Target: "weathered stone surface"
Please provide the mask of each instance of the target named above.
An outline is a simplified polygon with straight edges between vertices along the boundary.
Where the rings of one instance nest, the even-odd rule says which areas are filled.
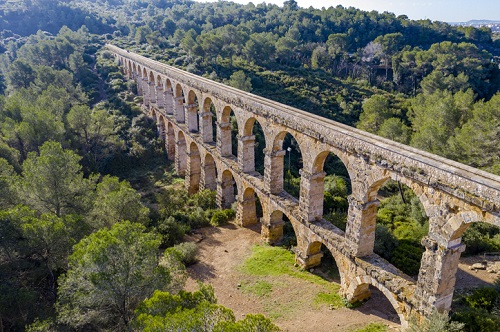
[[[493,262],[487,266],[487,272],[493,273],[500,274],[500,262]]]
[[[157,122],[159,135],[164,139],[169,159],[174,160],[177,173],[186,178],[186,187],[191,194],[202,188],[216,189],[218,206],[228,207],[235,201],[237,205],[237,222],[243,226],[257,222],[255,198],[261,202],[263,213],[261,235],[268,243],[278,243],[283,237],[284,216],[288,217],[297,236],[296,262],[305,268],[310,268],[321,263],[322,245],[331,252],[339,268],[341,283],[341,294],[352,301],[361,300],[370,296],[368,285],[376,286],[384,293],[400,316],[403,326],[411,314],[428,316],[434,308],[445,311],[450,309],[459,257],[464,247],[460,242],[463,232],[474,222],[482,221],[500,226],[500,177],[347,126],[258,96],[253,95],[160,63],[107,44],[128,76],[135,80],[146,112]],[[418,280],[411,279],[386,261],[373,253],[378,190],[385,181],[391,178],[409,186],[421,201],[429,220],[429,233],[422,243],[426,249],[422,259]],[[347,229],[345,233],[323,219],[323,191],[324,181],[323,164],[328,153],[335,153],[342,161],[350,174],[352,191],[349,201]],[[283,191],[284,156],[283,141],[287,132],[294,136],[302,152],[303,166],[301,171],[300,196],[298,200]],[[253,125],[257,121],[261,124],[265,138],[264,177],[255,172]],[[233,156],[230,117],[233,112],[238,125],[238,157]],[[217,138],[213,141],[213,123],[217,128]],[[216,117],[212,118],[211,105],[215,107]]]
[[[486,270],[488,266],[487,263],[475,263],[469,268],[472,270]]]

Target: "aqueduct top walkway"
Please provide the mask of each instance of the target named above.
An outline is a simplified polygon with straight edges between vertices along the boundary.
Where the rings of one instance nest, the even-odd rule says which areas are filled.
[[[321,260],[321,245],[325,245],[332,253],[340,270],[342,294],[352,301],[369,297],[368,285],[376,286],[389,298],[404,324],[411,313],[427,315],[435,308],[439,310],[450,310],[459,258],[464,247],[461,243],[461,235],[473,222],[485,222],[500,226],[500,177],[300,110],[207,79],[127,51],[112,45],[106,45],[113,52],[128,77],[135,80],[146,107],[157,122],[160,134],[164,137],[169,158],[175,160],[177,174],[185,176],[187,189],[192,193],[202,188],[217,190],[218,203],[225,207],[237,201],[237,221],[243,226],[257,222],[255,196],[259,198],[263,209],[262,234],[268,242],[279,242],[283,233],[283,214],[291,221],[297,236],[297,261],[305,267],[317,265]],[[373,252],[375,233],[378,189],[390,178],[399,181],[410,187],[419,198],[429,219],[429,232],[422,242],[425,248],[417,281],[408,277]],[[342,159],[351,179],[352,193],[349,197],[348,221],[345,233],[323,219],[324,162],[330,152]],[[302,151],[303,165],[300,182],[300,196],[297,200],[284,192],[284,158],[283,141],[287,132],[294,137]],[[255,171],[253,127],[257,121],[261,125],[265,138],[264,177]],[[238,125],[237,157],[232,155],[232,144],[230,116],[233,112]],[[215,142],[211,108],[215,108],[216,137]]]

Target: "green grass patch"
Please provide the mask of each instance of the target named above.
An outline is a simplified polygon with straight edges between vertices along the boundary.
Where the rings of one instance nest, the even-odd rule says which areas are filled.
[[[331,293],[321,292],[319,293],[318,293],[314,301],[315,305],[324,305],[322,304],[331,305],[337,307],[339,306],[338,301],[339,295],[336,293]]]
[[[370,324],[360,329],[353,330],[352,332],[384,332],[388,331],[387,327],[385,324],[381,323],[370,323]]]
[[[266,245],[257,245],[252,248],[252,254],[240,267],[240,272],[248,275],[259,276],[278,276],[285,275],[300,279],[323,286],[324,292],[319,293],[314,301],[316,305],[326,304],[333,305],[335,308],[344,307],[342,299],[338,294],[339,286],[316,275],[295,266],[295,254],[281,247],[273,247]]]
[[[256,295],[260,297],[268,297],[272,291],[273,287],[274,286],[270,283],[266,281],[262,280],[258,280],[258,281],[250,283],[242,283],[241,289],[243,292],[250,293]]]
[[[257,245],[252,248],[252,255],[245,261],[241,267],[241,272],[252,275],[265,276],[270,276],[287,275],[294,276],[304,274],[302,271],[294,266],[294,253],[280,247],[273,247],[265,245]]]

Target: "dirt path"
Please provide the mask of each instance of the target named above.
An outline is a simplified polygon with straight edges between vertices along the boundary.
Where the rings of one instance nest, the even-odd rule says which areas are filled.
[[[272,290],[272,297],[259,296],[244,291],[241,285],[245,277],[238,270],[238,266],[242,264],[245,259],[251,255],[251,248],[260,242],[259,228],[251,229],[237,227],[232,224],[226,227],[201,229],[192,239],[204,237],[199,243],[200,253],[198,263],[189,268],[190,277],[186,286],[187,290],[195,290],[197,280],[210,284],[214,287],[219,303],[233,310],[237,319],[241,319],[247,314],[260,313],[273,318],[274,323],[285,331],[313,331],[317,332],[348,331],[365,326],[373,322],[381,322],[389,326],[391,330],[398,330],[398,325],[390,321],[398,319],[387,299],[379,292],[374,292],[372,298],[359,308],[354,310],[344,309],[332,310],[326,305],[314,305],[312,300],[317,295],[319,286],[307,281],[282,275],[278,283],[279,287]]]

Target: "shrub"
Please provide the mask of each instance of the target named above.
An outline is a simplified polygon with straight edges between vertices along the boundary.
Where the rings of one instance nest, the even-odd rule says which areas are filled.
[[[339,211],[346,212],[348,209],[348,203],[346,198],[344,197],[338,196],[334,196],[329,192],[325,191],[324,194],[324,209],[326,213],[330,213],[334,211]]]
[[[228,223],[228,221],[234,219],[235,215],[235,211],[231,209],[224,209],[226,210],[221,210],[214,212],[211,218],[210,223],[211,225],[215,227],[224,225]]]
[[[495,236],[500,232],[497,227],[484,223],[476,223],[471,225],[464,234],[462,239],[464,244],[466,245],[465,255],[472,255],[484,252],[491,251],[500,251],[500,244],[495,240]]]
[[[199,207],[189,212],[188,216],[188,222],[190,227],[193,228],[198,228],[207,226],[210,224],[210,220],[209,216],[212,214],[211,210],[206,211]]]
[[[204,210],[217,208],[216,207],[216,192],[208,189],[207,189],[200,191],[192,195],[190,199],[190,203],[197,207],[199,207]]]
[[[396,237],[392,234],[387,226],[383,225],[376,225],[376,232],[374,248],[375,253],[390,261],[392,257],[394,249],[398,246],[399,242]]]
[[[174,217],[170,217],[159,222],[156,228],[157,232],[161,235],[161,247],[170,247],[181,242],[185,234],[186,227],[182,225],[175,221]]]
[[[490,313],[495,305],[497,299],[499,295],[496,290],[492,287],[485,287],[483,288],[476,289],[472,295],[466,297],[466,301],[470,306],[472,308],[480,308],[485,309]]]
[[[347,197],[348,193],[348,186],[346,180],[340,176],[334,175],[329,175],[325,177],[324,186],[324,191],[329,193],[333,196],[343,197]]]
[[[433,311],[432,315],[425,320],[418,322],[415,318],[411,318],[409,326],[407,330],[409,332],[458,332],[463,331],[464,325],[465,324],[457,322],[451,321],[446,313],[440,313],[436,311]]]
[[[194,264],[196,261],[196,257],[198,252],[198,248],[196,244],[192,242],[184,242],[167,249],[166,248],[165,255],[172,255],[187,266]]]
[[[411,243],[404,241],[400,241],[400,244],[394,249],[392,259],[389,261],[405,273],[411,276],[416,276],[419,272],[421,258],[423,253],[423,249],[421,247],[417,247]]]
[[[459,322],[466,324],[465,325],[464,331],[478,332],[487,331],[500,331],[500,319],[497,315],[491,314],[485,309],[477,308],[469,308],[463,311],[452,314],[452,320]]]

